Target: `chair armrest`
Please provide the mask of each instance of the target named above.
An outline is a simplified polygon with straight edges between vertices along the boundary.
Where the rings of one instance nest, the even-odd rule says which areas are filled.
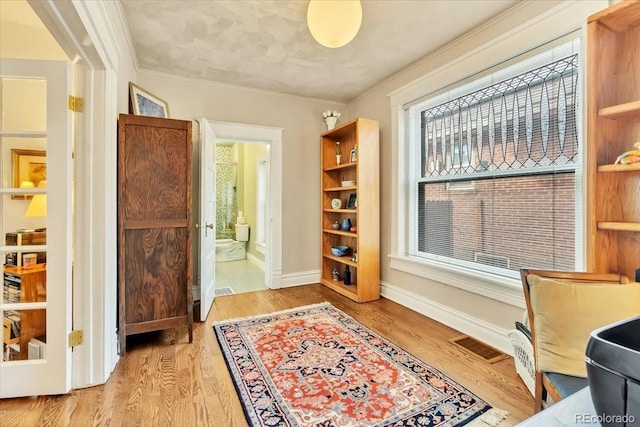
[[[527,327],[523,324],[521,322],[517,322],[516,320],[515,325],[517,330],[523,333],[530,342],[532,342],[532,338],[531,333]]]

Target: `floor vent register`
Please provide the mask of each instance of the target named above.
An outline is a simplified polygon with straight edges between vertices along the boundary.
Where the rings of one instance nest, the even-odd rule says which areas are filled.
[[[509,357],[508,355],[492,347],[466,335],[462,335],[451,339],[448,341],[459,347],[465,351],[489,363],[494,363],[505,359]]]

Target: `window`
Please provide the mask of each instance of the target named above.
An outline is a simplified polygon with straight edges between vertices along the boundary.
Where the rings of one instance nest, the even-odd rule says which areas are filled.
[[[578,41],[575,40],[482,77],[407,108],[406,125],[410,136],[406,162],[409,173],[409,212],[407,224],[407,253],[413,256],[479,272],[515,277],[520,267],[575,270],[580,262],[576,254],[580,242],[578,204],[581,199],[580,136],[578,123],[580,98]]]

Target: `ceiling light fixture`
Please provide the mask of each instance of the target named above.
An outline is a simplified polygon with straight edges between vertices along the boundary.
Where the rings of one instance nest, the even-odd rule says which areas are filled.
[[[357,34],[362,22],[362,8],[360,0],[310,0],[307,13],[307,21],[310,32],[316,41],[322,45],[331,48],[336,48],[341,47],[349,43]]]

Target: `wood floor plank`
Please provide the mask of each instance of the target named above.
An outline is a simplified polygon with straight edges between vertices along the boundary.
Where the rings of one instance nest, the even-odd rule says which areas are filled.
[[[500,426],[512,426],[532,415],[533,399],[516,373],[512,357],[493,364],[482,362],[447,341],[461,333],[384,298],[370,303],[358,304],[320,285],[310,285],[283,289],[254,292],[217,297],[205,322],[194,325],[194,341],[189,345],[186,328],[129,336],[126,355],[121,358],[107,383],[100,386],[76,390],[65,396],[7,399],[0,401],[0,418],[3,427],[52,425],[89,426],[248,426],[239,400],[212,327],[212,321],[262,314],[327,301],[376,332],[455,380],[496,407],[509,411],[510,415]]]

